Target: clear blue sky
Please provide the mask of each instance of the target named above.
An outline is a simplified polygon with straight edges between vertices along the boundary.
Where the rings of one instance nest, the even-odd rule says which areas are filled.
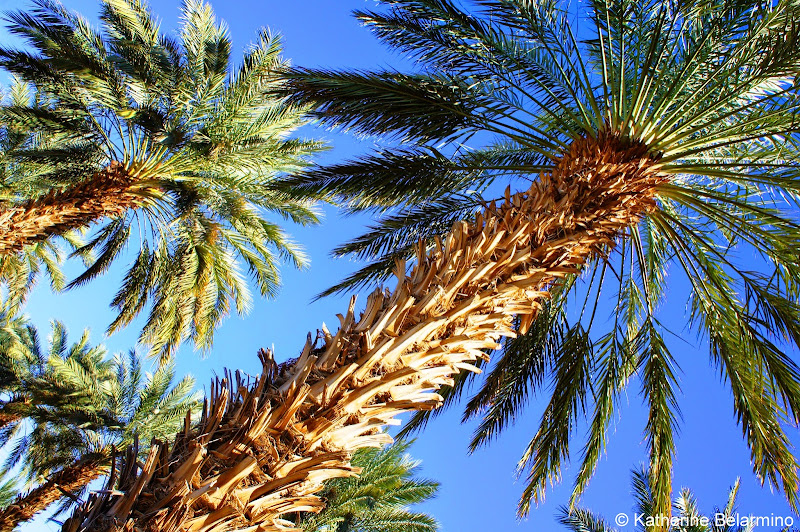
[[[491,446],[469,456],[466,449],[473,426],[459,424],[460,410],[454,409],[431,424],[413,448],[413,455],[423,461],[423,474],[442,482],[439,498],[421,508],[435,516],[447,532],[467,532],[493,530],[561,530],[553,519],[559,505],[566,503],[574,472],[566,468],[563,481],[525,521],[515,519],[516,502],[525,482],[515,480],[515,463],[535,430],[545,399],[538,397],[512,429]],[[346,298],[330,298],[312,303],[313,296],[357,268],[357,264],[344,260],[331,260],[327,253],[337,244],[359,233],[366,219],[340,217],[334,209],[326,208],[323,226],[307,229],[289,228],[294,237],[304,245],[312,260],[309,271],[297,272],[285,267],[281,295],[273,301],[260,300],[247,318],[231,317],[218,332],[214,350],[204,358],[184,347],[179,354],[179,373],[193,373],[201,387],[225,366],[255,373],[259,370],[256,354],[257,348],[274,346],[279,360],[297,355],[307,332],[315,329],[324,321],[332,326],[338,323],[335,314],[346,309]],[[671,347],[681,366],[683,422],[675,470],[675,491],[684,485],[693,488],[705,513],[724,503],[728,488],[739,475],[742,479],[739,510],[743,514],[790,515],[782,496],[761,488],[752,471],[740,429],[735,424],[730,395],[716,371],[709,366],[707,349],[688,334],[685,342],[673,339]],[[285,53],[296,65],[361,68],[384,66],[405,67],[402,59],[389,53],[349,15],[352,9],[370,7],[371,0],[320,0],[262,1],[218,0],[212,3],[219,17],[228,22],[238,57],[262,25],[284,35]],[[610,430],[607,456],[602,460],[583,502],[612,520],[618,512],[630,512],[629,470],[647,458],[642,433],[647,418],[634,387],[624,401],[623,415]],[[112,351],[125,351],[135,343],[138,324],[106,340],[101,336],[112,317],[107,305],[119,284],[120,267],[101,280],[64,295],[51,295],[45,283],[39,285],[26,310],[43,331],[52,317],[65,321],[73,337],[89,326],[95,342],[104,341]],[[307,127],[302,133],[331,141],[333,148],[321,160],[336,161],[370,149],[373,143]],[[685,289],[676,288],[683,300],[670,299],[664,316],[674,330],[684,332]],[[178,2],[163,0],[150,3],[168,31],[177,25]],[[98,7],[93,0],[66,0],[66,5],[94,19]],[[35,523],[24,530],[57,530],[54,524]],[[19,1],[0,0],[0,10],[22,7]],[[579,451],[583,442],[576,440],[572,449]],[[790,436],[797,441],[797,429],[790,429]],[[9,34],[1,32],[0,39],[7,43]],[[632,524],[619,530],[633,530]]]

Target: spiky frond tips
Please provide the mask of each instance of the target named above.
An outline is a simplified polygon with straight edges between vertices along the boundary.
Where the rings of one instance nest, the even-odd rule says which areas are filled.
[[[716,507],[714,513],[706,515],[701,514],[695,494],[689,488],[683,488],[673,502],[673,508],[676,514],[673,518],[657,512],[654,496],[650,489],[650,478],[653,474],[644,467],[632,471],[631,489],[634,500],[635,514],[643,530],[663,530],[667,532],[715,532],[722,530],[733,532],[751,532],[756,525],[753,522],[733,525],[731,519],[734,514],[739,485],[738,478],[730,490],[724,508]],[[559,523],[571,532],[617,532],[603,517],[587,508],[561,507],[557,519]],[[720,522],[728,523],[720,526]]]
[[[326,499],[326,508],[316,515],[310,514],[298,524],[306,532],[364,532],[368,531],[393,532],[434,532],[440,529],[435,519],[423,513],[411,511],[410,506],[424,502],[434,497],[439,486],[437,482],[415,476],[420,462],[414,461],[407,453],[411,443],[402,440],[383,449],[364,449],[357,451],[351,463],[362,470],[359,476],[330,480],[321,495]]]

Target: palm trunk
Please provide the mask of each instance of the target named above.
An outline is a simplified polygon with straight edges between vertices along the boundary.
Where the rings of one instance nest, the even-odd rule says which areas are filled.
[[[24,397],[15,397],[10,400],[0,405],[0,430],[21,420],[24,416],[21,411],[25,411],[29,408],[30,400]]]
[[[22,416],[12,413],[7,413],[3,411],[0,411],[0,430],[13,423],[17,422]]]
[[[0,512],[0,532],[11,532],[18,524],[26,522],[45,509],[68,494],[74,494],[89,483],[104,474],[104,457],[92,456],[81,459],[72,465],[62,469],[50,477],[46,482],[20,497],[10,505]]]
[[[63,527],[68,532],[96,530],[193,531],[257,530],[263,532],[297,530],[281,517],[301,511],[319,511],[325,504],[316,494],[327,479],[358,474],[348,459],[355,449],[389,443],[392,438],[380,429],[399,422],[398,413],[435,408],[442,402],[434,390],[451,383],[454,373],[478,370],[471,364],[503,336],[514,336],[512,317],[520,315],[523,330],[532,322],[554,283],[578,270],[591,258],[605,255],[626,228],[655,206],[655,189],[663,180],[654,161],[642,146],[627,146],[613,137],[578,141],[552,171],[533,184],[529,191],[511,196],[500,206],[492,205],[471,223],[458,222],[446,239],[429,252],[420,244],[414,270],[407,275],[404,262],[397,265],[398,284],[393,293],[378,290],[369,297],[364,312],[356,320],[353,300],[335,336],[323,328],[321,348],[309,338],[299,359],[277,367],[270,352],[261,352],[264,372],[255,382],[246,381],[238,374],[213,382],[200,423],[192,430],[188,422],[171,447],[164,443],[155,444],[146,463],[139,467],[130,458],[120,470],[120,496],[105,490],[85,503]]]
[[[83,228],[101,218],[122,216],[126,211],[139,205],[143,197],[134,193],[135,179],[130,176],[121,163],[114,162],[85,182],[65,190],[51,192],[41,197],[17,206],[0,208],[0,256],[20,251],[23,247],[72,230]]]

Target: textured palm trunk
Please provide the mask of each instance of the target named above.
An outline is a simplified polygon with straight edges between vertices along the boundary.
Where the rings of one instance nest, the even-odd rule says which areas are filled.
[[[501,336],[515,336],[511,321],[518,315],[525,330],[548,297],[548,290],[567,275],[577,273],[589,259],[606,254],[623,232],[655,206],[655,189],[662,180],[655,161],[642,146],[627,146],[613,137],[577,141],[552,172],[544,175],[527,192],[506,196],[505,203],[490,206],[472,222],[458,222],[448,236],[428,251],[421,243],[410,275],[402,261],[396,265],[397,285],[393,292],[378,290],[368,298],[365,309],[357,319],[353,300],[335,335],[323,328],[314,342],[310,335],[299,359],[277,366],[269,352],[261,352],[264,371],[258,379],[246,380],[238,373],[212,383],[201,420],[193,429],[188,421],[173,443],[155,442],[144,465],[130,454],[121,467],[117,495],[110,488],[90,497],[64,526],[65,531],[111,530],[220,532],[230,530],[271,532],[297,530],[285,517],[297,512],[322,510],[325,502],[316,495],[326,480],[359,473],[348,461],[354,449],[387,444],[392,440],[383,427],[399,423],[398,413],[435,408],[442,402],[436,390],[460,371],[478,371],[471,363],[497,347]]]
[[[35,515],[66,496],[72,496],[85,486],[105,473],[103,465],[104,460],[96,455],[79,460],[74,464],[62,469],[50,477],[46,482],[20,497],[13,503],[0,512],[0,532],[11,532],[19,524],[32,519]]]
[[[20,251],[23,247],[72,230],[84,228],[93,222],[102,218],[122,216],[127,210],[139,206],[143,196],[135,194],[136,180],[127,173],[121,163],[114,162],[85,182],[68,189],[51,192],[41,197],[16,206],[8,207],[0,206],[0,256]]]
[[[28,399],[23,397],[16,397],[0,405],[0,430],[18,421],[24,417],[21,411],[27,410],[30,403]]]
[[[0,429],[2,429],[9,425],[18,421],[22,417],[16,414],[0,411]]]

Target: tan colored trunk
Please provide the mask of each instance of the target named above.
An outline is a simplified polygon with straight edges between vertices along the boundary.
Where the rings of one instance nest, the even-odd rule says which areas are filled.
[[[75,493],[92,481],[104,474],[103,458],[98,456],[91,456],[83,459],[70,466],[64,468],[53,475],[44,483],[19,498],[13,503],[0,512],[0,532],[11,532],[18,524],[23,523],[31,519],[38,513],[45,510],[52,504],[71,494]]]
[[[29,403],[29,399],[22,397],[16,397],[5,403],[0,406],[0,429],[2,429],[9,425],[17,422],[24,417],[21,411],[27,410]]]
[[[137,207],[143,198],[134,193],[135,180],[125,170],[121,163],[114,162],[85,182],[68,189],[51,192],[41,197],[13,207],[0,207],[0,256],[20,251],[24,246],[42,241],[54,235],[60,235],[72,230],[83,228],[102,218],[117,217],[121,216],[129,209]]]
[[[113,530],[218,532],[231,530],[271,532],[297,530],[283,518],[296,512],[321,510],[325,503],[316,494],[327,479],[358,474],[348,459],[355,449],[391,442],[383,427],[399,423],[398,413],[437,408],[442,398],[434,392],[460,371],[478,371],[472,364],[488,348],[498,348],[501,336],[514,336],[512,317],[519,316],[525,329],[548,296],[548,290],[565,276],[577,272],[590,258],[605,255],[622,233],[655,206],[655,189],[661,181],[655,162],[641,146],[625,146],[613,137],[577,142],[552,173],[543,175],[527,192],[507,196],[502,206],[491,205],[471,223],[461,222],[430,251],[420,244],[416,264],[409,275],[404,263],[397,263],[397,286],[392,293],[378,290],[367,299],[366,308],[357,319],[353,300],[335,335],[322,328],[320,348],[310,337],[299,359],[277,367],[270,352],[261,352],[264,372],[256,381],[244,380],[238,372],[212,384],[200,424],[190,429],[189,419],[173,444],[155,443],[145,464],[136,464],[131,453],[120,471],[119,495],[107,490],[92,496],[63,527],[65,531]]]
[[[13,413],[9,413],[0,411],[0,429],[4,428],[10,424],[17,422],[21,417],[21,416]]]

